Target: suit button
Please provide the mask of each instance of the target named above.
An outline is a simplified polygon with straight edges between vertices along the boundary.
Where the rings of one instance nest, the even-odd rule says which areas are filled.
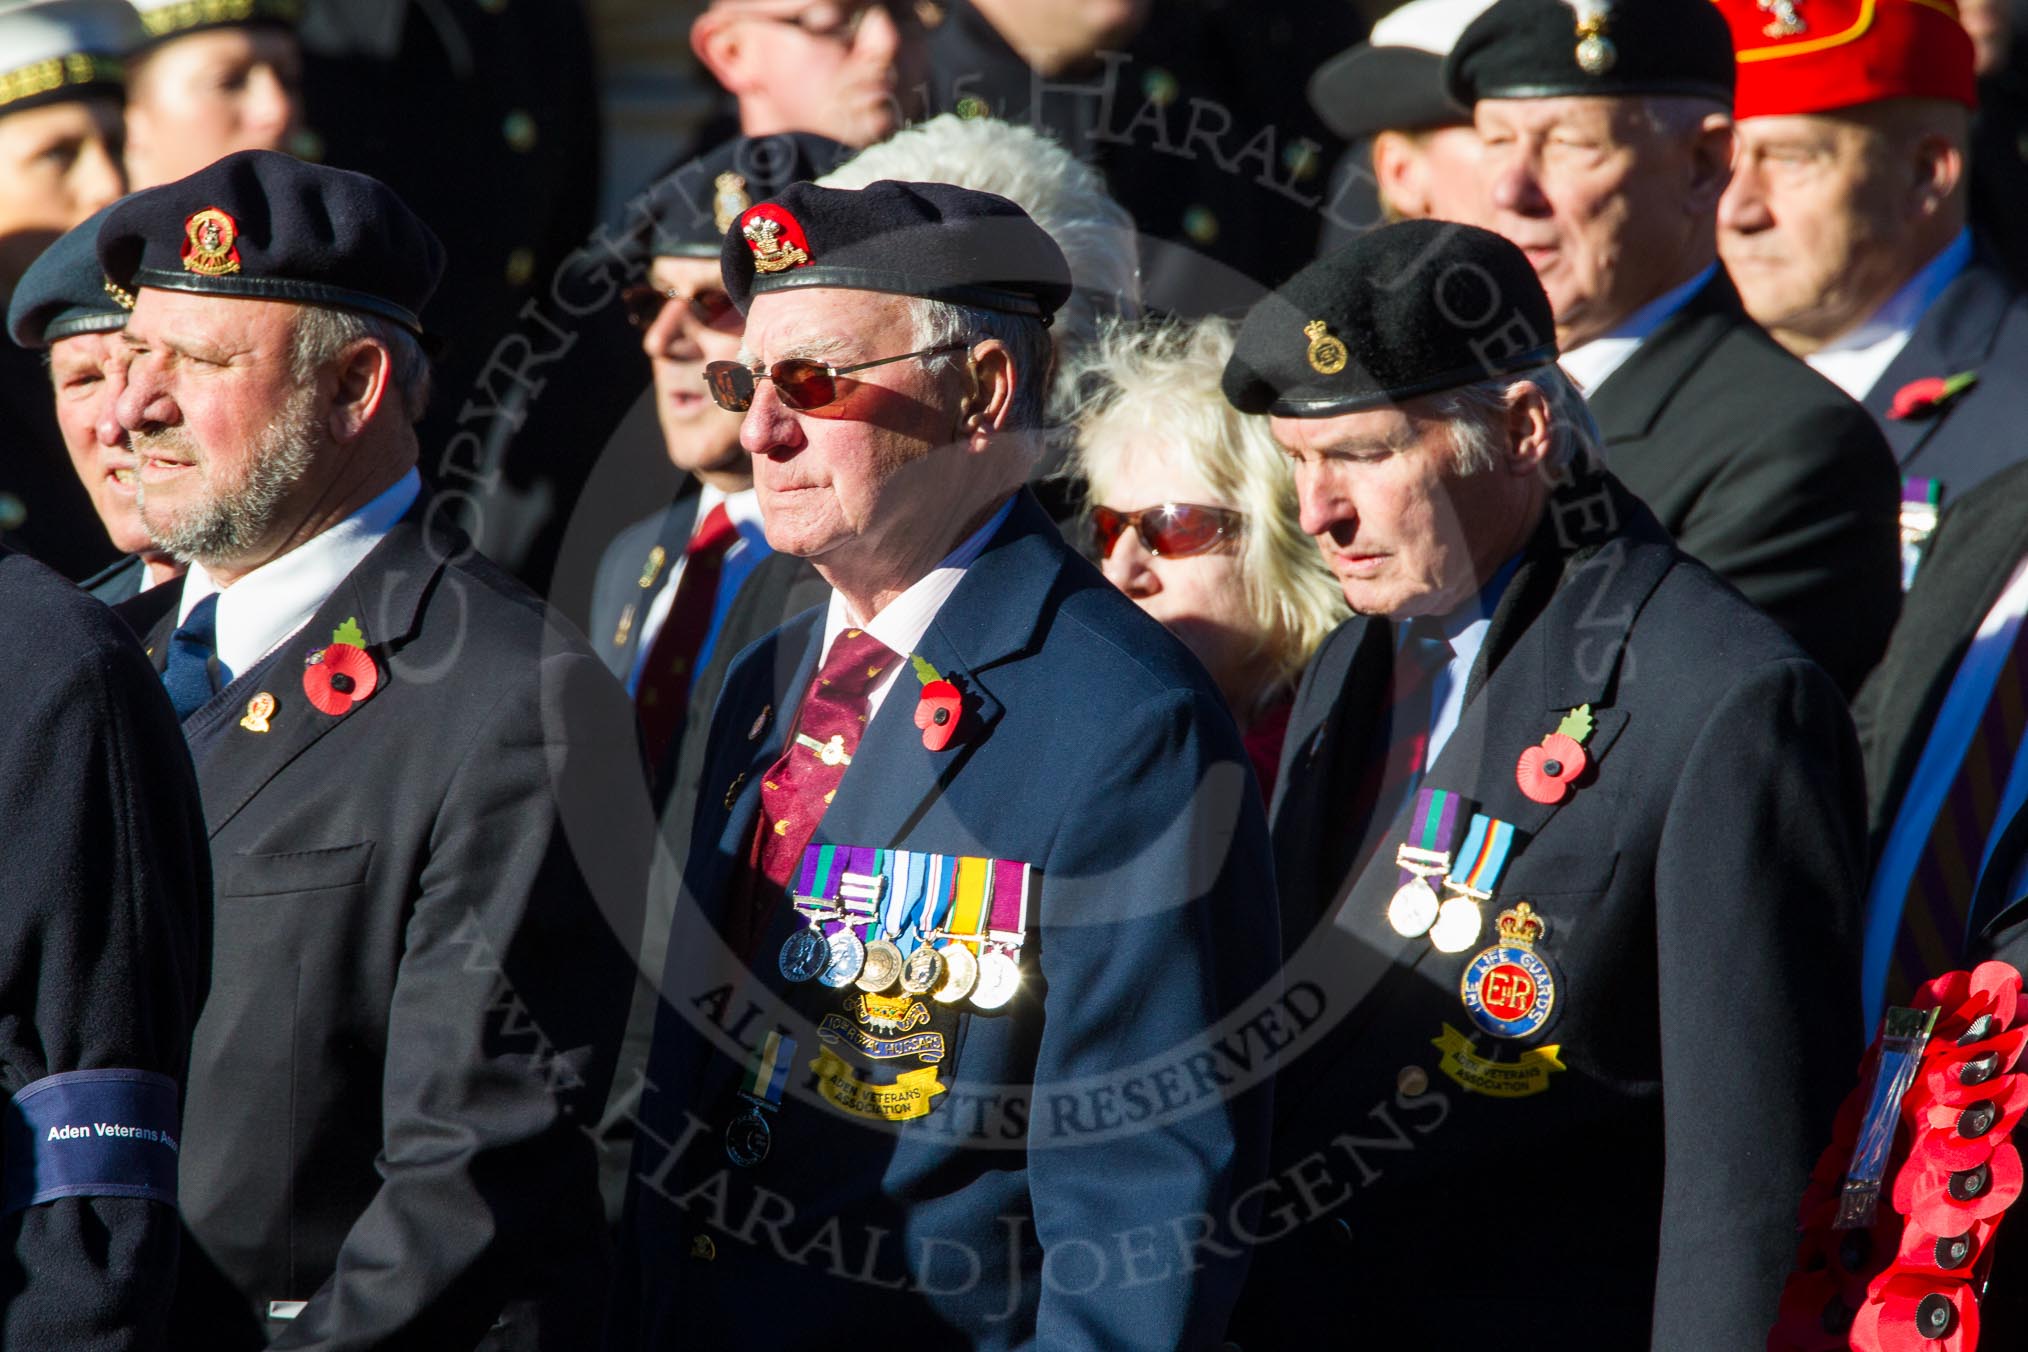
[[[503,138],[511,149],[520,153],[527,153],[533,150],[538,138],[538,129],[534,118],[524,110],[511,111],[503,120],[502,129]]]
[[[1933,1252],[1938,1267],[1947,1271],[1962,1267],[1971,1256],[1973,1245],[1968,1232],[1957,1236],[1940,1238],[1936,1241]]]
[[[1966,1108],[1960,1115],[1956,1124],[1959,1135],[1966,1139],[1977,1139],[1991,1130],[1997,1119],[1998,1111],[1994,1102],[1985,1100]]]
[[[690,1255],[692,1259],[709,1262],[714,1261],[717,1255],[715,1244],[709,1235],[700,1234],[694,1237],[690,1249]]]
[[[745,772],[740,772],[728,787],[724,797],[724,807],[729,810],[733,808],[740,792],[748,777]]]
[[[1334,1218],[1327,1230],[1332,1242],[1342,1248],[1351,1248],[1354,1244],[1353,1230],[1348,1221],[1343,1218]]]

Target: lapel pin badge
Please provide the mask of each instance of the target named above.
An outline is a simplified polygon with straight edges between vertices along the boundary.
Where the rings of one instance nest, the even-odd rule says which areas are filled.
[[[239,721],[241,727],[250,733],[265,734],[271,730],[271,720],[277,708],[277,701],[270,692],[260,691],[249,700],[245,714]]]

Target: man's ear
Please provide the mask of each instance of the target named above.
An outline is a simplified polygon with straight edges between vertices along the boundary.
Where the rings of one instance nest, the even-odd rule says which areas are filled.
[[[1422,147],[1410,136],[1396,131],[1383,131],[1375,135],[1372,146],[1372,166],[1380,203],[1393,220],[1421,218],[1429,214],[1429,164]]]
[[[994,434],[1004,429],[1009,419],[1021,374],[1017,371],[1007,348],[996,339],[986,339],[972,350],[966,374],[969,389],[962,401],[959,435],[974,450],[983,449]]]
[[[336,380],[329,417],[330,434],[337,444],[345,445],[357,440],[371,423],[388,396],[392,378],[393,356],[385,346],[371,339],[361,339],[345,347],[335,366]]]
[[[1554,443],[1554,410],[1546,394],[1539,386],[1530,383],[1521,387],[1521,392],[1509,401],[1506,413],[1506,444],[1509,452],[1500,468],[1518,477],[1537,474],[1547,461]]]
[[[1709,216],[1716,211],[1718,203],[1730,181],[1737,148],[1737,139],[1732,119],[1727,114],[1714,112],[1706,115],[1694,133],[1690,148],[1690,170],[1685,199],[1686,208],[1692,215]]]
[[[1921,216],[1933,216],[1940,212],[1963,183],[1966,163],[1964,152],[1951,137],[1940,133],[1929,133],[1918,138],[1913,145],[1909,166],[1912,179],[1914,214]]]
[[[727,92],[737,97],[748,94],[756,84],[748,68],[749,51],[738,18],[708,4],[706,10],[694,20],[690,32],[690,45],[698,60]]]

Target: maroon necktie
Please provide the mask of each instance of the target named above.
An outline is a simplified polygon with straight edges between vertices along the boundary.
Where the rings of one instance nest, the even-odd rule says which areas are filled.
[[[658,773],[673,741],[684,724],[696,660],[707,636],[715,605],[724,556],[739,535],[722,502],[710,509],[685,548],[685,562],[668,612],[647,657],[636,692],[637,708],[652,771]]]
[[[869,633],[855,628],[841,632],[809,687],[781,757],[768,770],[762,782],[761,805],[751,863],[754,876],[748,890],[744,931],[734,936],[743,949],[765,930],[772,902],[782,894],[857,749],[870,713],[869,694],[899,658]]]
[[[1355,878],[1363,872],[1422,778],[1430,738],[1435,678],[1455,654],[1436,622],[1419,618],[1410,622],[1395,658],[1387,712],[1372,742],[1350,821],[1351,828],[1361,833],[1359,848],[1348,876]]]

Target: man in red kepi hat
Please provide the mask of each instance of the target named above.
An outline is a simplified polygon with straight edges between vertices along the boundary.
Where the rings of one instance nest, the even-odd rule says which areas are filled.
[[[1904,476],[1905,573],[1935,521],[1937,504],[2023,457],[2013,428],[2028,405],[2028,307],[1996,257],[1968,228],[1968,127],[1975,104],[1974,45],[1944,0],[1815,0],[1768,9],[1753,0],[1719,0],[1734,34],[1738,66],[1737,112],[1740,153],[1720,208],[1720,251],[1753,318],[1879,418]]]

